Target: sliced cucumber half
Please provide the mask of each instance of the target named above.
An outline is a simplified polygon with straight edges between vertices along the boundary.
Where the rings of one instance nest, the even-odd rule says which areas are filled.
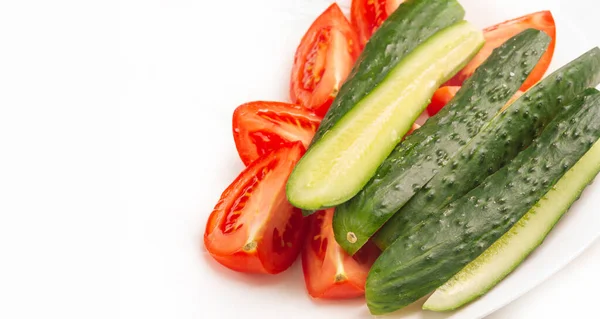
[[[570,207],[579,197],[584,189],[595,177],[600,171],[600,142],[596,142],[592,148],[571,168],[543,198],[506,233],[491,246],[481,255],[469,264],[433,293],[423,305],[423,309],[435,311],[450,311],[458,308],[485,294],[515,269],[533,250],[539,246],[558,221]]]
[[[287,186],[287,197],[294,206],[309,210],[335,206],[346,201],[358,193],[374,174],[377,168],[410,129],[413,123],[427,105],[435,90],[465,65],[478,51],[484,42],[481,31],[466,21],[462,21],[437,33],[419,46],[399,63],[389,74],[385,80],[343,117],[312,146],[296,167],[289,179]]]

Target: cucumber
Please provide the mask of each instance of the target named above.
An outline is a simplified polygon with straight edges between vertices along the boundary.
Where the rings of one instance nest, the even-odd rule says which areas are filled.
[[[406,138],[380,166],[375,176],[354,198],[338,207],[334,216],[333,226],[337,241],[349,254],[353,254],[424,185],[474,136],[494,117],[519,88],[544,52],[551,39],[546,34],[537,30],[529,29],[512,38],[494,52],[463,86],[452,101],[435,116],[430,119],[418,130]]]
[[[448,280],[482,253],[507,231],[549,191],[556,183],[600,138],[600,92],[589,88],[582,97],[577,99],[551,122],[536,141],[508,164],[484,180],[479,186],[441,210],[422,212],[403,227],[403,233],[377,260],[371,268],[366,285],[366,300],[372,314],[384,314],[401,308],[428,294]]]
[[[528,91],[499,116],[495,117],[490,124],[475,137],[467,146],[457,153],[451,164],[441,168],[439,173],[429,181],[425,187],[414,195],[382,228],[374,237],[374,241],[382,251],[401,235],[400,226],[421,212],[439,209],[479,185],[481,181],[509,162],[522,150],[530,145],[534,137],[538,136],[543,128],[552,120],[564,105],[569,103],[586,88],[600,85],[600,49],[594,48],[549,76]],[[463,176],[470,176],[473,178],[460,178]]]
[[[460,307],[486,293],[516,268],[532,251],[540,245],[562,216],[579,197],[584,189],[600,171],[600,142],[596,142],[592,148],[556,183],[555,187],[551,190],[506,233],[483,253],[433,293],[425,303],[423,309],[438,311],[449,311]]]
[[[307,210],[314,210],[337,205],[351,198],[368,182],[377,168],[411,127],[415,120],[426,106],[436,88],[459,70],[478,52],[484,41],[481,31],[467,22],[459,22],[436,33],[428,39],[429,30],[440,29],[437,22],[431,19],[441,18],[447,24],[461,19],[464,12],[455,0],[422,0],[405,2],[382,26],[366,47],[348,81],[344,84],[332,106],[319,128],[311,146],[292,173],[287,184],[287,198],[294,206]],[[383,59],[391,63],[382,63]],[[424,30],[418,32],[414,28]]]

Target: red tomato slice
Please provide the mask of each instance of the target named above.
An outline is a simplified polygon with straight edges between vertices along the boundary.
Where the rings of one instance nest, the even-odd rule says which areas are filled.
[[[304,238],[303,218],[301,210],[293,207],[286,199],[285,184],[293,168],[305,151],[301,142],[295,142],[284,146],[259,158],[246,168],[224,192],[209,218],[204,236],[204,244],[211,256],[226,267],[239,272],[276,274],[285,270],[294,262],[300,252]]]
[[[352,67],[360,52],[357,35],[337,4],[334,3],[316,19],[302,39],[297,49],[292,70],[290,95],[293,102],[315,111],[317,115],[324,116],[340,88],[350,72]]]
[[[461,87],[457,86],[448,86],[439,88],[434,94],[430,103],[427,109],[429,116],[433,116],[439,112],[456,94]],[[502,111],[506,109],[507,107],[524,94],[522,91],[517,91],[514,95],[501,110]],[[414,126],[412,131],[410,132],[414,131]]]
[[[371,266],[381,252],[370,242],[353,257],[347,254],[335,241],[332,224],[334,209],[328,209],[316,213],[308,217],[308,230],[307,241],[302,252],[302,262],[305,281],[308,292],[313,298],[334,299],[342,299],[358,297],[364,295],[366,279]]]
[[[404,0],[352,0],[351,9],[351,20],[353,25],[357,31],[360,44],[362,49],[371,36],[386,19],[392,13],[396,10],[403,1]]]
[[[552,39],[547,50],[520,89],[521,91],[525,91],[538,82],[543,77],[549,66],[552,60],[556,43],[556,29],[554,19],[550,11],[541,11],[495,25],[484,30],[484,35],[486,42],[484,46],[468,65],[450,80],[445,84],[452,86],[461,86],[464,81],[473,74],[476,68],[478,67],[487,59],[494,49],[500,46],[510,38],[529,28],[533,28],[543,31],[549,35]]]
[[[427,108],[427,112],[429,116],[433,116],[439,112],[455,95],[461,87],[459,86],[447,86],[437,89],[432,98],[430,103]]]
[[[257,101],[241,105],[233,113],[233,132],[235,144],[241,159],[246,166],[270,151],[278,149],[282,145],[289,142],[300,141],[307,149],[322,119],[311,111],[302,107],[288,103]]]

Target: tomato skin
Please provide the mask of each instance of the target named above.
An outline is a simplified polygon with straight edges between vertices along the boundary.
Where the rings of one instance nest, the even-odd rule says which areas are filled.
[[[265,154],[274,150],[289,142],[300,141],[307,149],[321,121],[320,117],[310,110],[297,105],[279,102],[256,101],[240,105],[234,112],[232,120],[233,134],[238,154],[246,166]]]
[[[223,193],[208,220],[204,236],[204,245],[211,256],[224,266],[239,272],[277,274],[289,268],[300,253],[304,239],[305,229],[301,210],[292,206],[285,197],[285,184],[293,168],[305,151],[304,147],[300,141],[284,145],[280,148],[264,155],[248,166]]]
[[[323,12],[313,23],[303,37],[296,51],[291,77],[290,94],[292,102],[303,106],[314,111],[318,116],[324,116],[329,108],[339,89],[349,74],[354,63],[360,53],[360,48],[357,35],[337,4],[334,3]]]
[[[486,42],[483,47],[467,66],[445,84],[449,86],[461,86],[463,82],[473,74],[476,68],[480,66],[491,54],[494,49],[500,46],[510,38],[529,28],[533,28],[543,31],[550,36],[552,40],[547,49],[547,50],[521,87],[520,90],[524,92],[541,80],[548,68],[552,60],[556,43],[556,28],[554,19],[550,11],[541,11],[501,23],[484,29],[484,35]]]
[[[392,13],[396,10],[403,1],[404,0],[352,0],[351,9],[351,20],[352,24],[357,31],[361,48],[363,48],[372,35],[387,18]]]
[[[429,116],[433,116],[439,112],[456,94],[461,87],[459,86],[446,86],[442,87],[435,91],[430,103],[427,108],[427,112]]]
[[[335,241],[332,224],[334,209],[328,209],[315,213],[307,218],[308,231],[305,245],[302,252],[302,263],[305,282],[309,295],[314,298],[327,299],[347,299],[363,296],[368,272],[380,252],[375,245],[369,243],[353,257],[347,254]]]

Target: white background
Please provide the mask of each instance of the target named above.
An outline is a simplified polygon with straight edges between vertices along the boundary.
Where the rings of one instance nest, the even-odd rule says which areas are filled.
[[[203,311],[202,304],[221,302],[226,313],[245,314],[241,299],[215,300],[209,295],[197,296],[205,282],[199,269],[219,273],[202,252],[200,240],[208,213],[221,192],[242,167],[236,155],[229,127],[220,124],[228,121],[235,105],[254,99],[281,99],[287,95],[288,70],[279,67],[291,59],[302,30],[280,39],[264,36],[287,25],[253,19],[252,11],[260,1],[234,1],[212,0],[78,1],[0,0],[0,318],[220,318],[219,314]],[[489,318],[596,318],[597,288],[600,284],[600,243],[596,244],[560,273]],[[305,298],[300,278],[291,287],[277,279],[252,279],[250,285],[213,287],[241,298],[254,296],[256,291],[266,289],[295,298]],[[600,44],[595,18],[598,7],[593,0],[561,1],[560,9],[578,14],[577,23],[595,44]],[[286,12],[293,0],[281,0],[279,9],[291,24],[307,22],[310,11]],[[255,63],[243,58],[253,51],[272,55],[273,63]],[[274,317],[269,300],[260,299],[249,306],[264,311],[266,317]],[[257,80],[266,74],[276,80],[276,86]],[[285,276],[301,276],[297,266]],[[250,35],[243,26],[250,24],[256,26]],[[224,140],[217,145],[208,141],[215,138]],[[221,50],[235,42],[235,50]],[[231,274],[217,279],[231,282]],[[271,52],[281,46],[287,50]]]

